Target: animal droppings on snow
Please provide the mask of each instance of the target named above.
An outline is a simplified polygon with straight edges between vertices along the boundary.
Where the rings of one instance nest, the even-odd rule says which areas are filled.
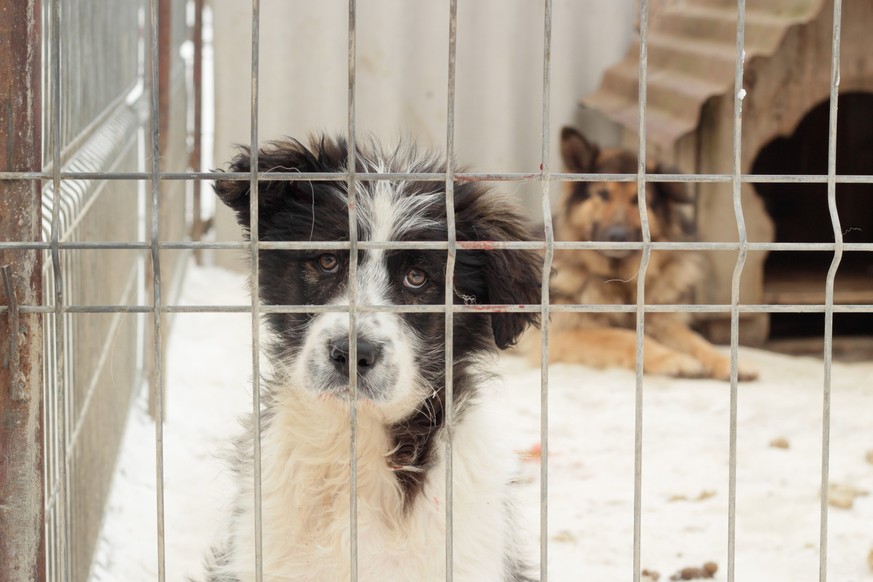
[[[828,505],[842,509],[851,509],[854,505],[855,498],[866,496],[870,493],[864,490],[858,489],[850,485],[834,483],[830,483],[828,489]]]
[[[868,565],[871,570],[873,570],[873,549],[871,549],[868,555]]]
[[[688,567],[683,569],[671,576],[670,580],[684,580],[705,579],[709,579],[713,578],[719,567],[713,562],[707,562],[701,567]]]
[[[641,570],[641,582],[657,582],[660,578],[660,574],[656,571],[645,569]]]
[[[551,540],[558,542],[571,543],[575,543],[578,538],[571,532],[567,530],[563,530],[552,536],[551,535]]]
[[[673,502],[685,501],[698,502],[714,497],[718,494],[715,490],[703,490],[697,495],[693,497],[688,497],[690,496],[680,494],[678,495],[673,495],[668,498],[668,501]]]
[[[867,462],[868,463],[872,465],[873,465],[873,450],[869,450],[871,451],[867,451],[865,458]]]
[[[769,446],[773,448],[783,449],[787,449],[790,447],[789,442],[786,438],[782,437],[777,437],[770,441]]]

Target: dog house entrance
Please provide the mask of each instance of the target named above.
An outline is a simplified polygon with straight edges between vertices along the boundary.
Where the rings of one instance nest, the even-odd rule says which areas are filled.
[[[774,223],[777,242],[817,243],[834,241],[827,200],[827,185],[820,183],[792,184],[755,184]],[[753,165],[754,174],[827,174],[829,110],[827,100],[815,107],[805,116],[792,136],[774,140],[762,148]],[[833,256],[833,252],[799,251],[770,252],[764,268],[764,304],[824,304],[826,277]],[[853,93],[839,97],[837,140],[837,175],[867,175],[873,171],[873,93]],[[844,243],[873,243],[873,184],[836,184],[836,196]],[[866,252],[845,252],[835,280],[834,301],[838,304],[873,304],[873,254]],[[824,321],[822,314],[790,314],[773,314],[771,322],[771,338],[822,335]],[[873,335],[873,314],[835,314],[834,333],[840,335]]]

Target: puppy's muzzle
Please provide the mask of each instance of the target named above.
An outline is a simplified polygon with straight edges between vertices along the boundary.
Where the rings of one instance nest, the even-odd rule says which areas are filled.
[[[358,377],[363,377],[376,366],[379,361],[382,351],[381,346],[359,338],[356,343],[357,345],[357,373]],[[349,377],[350,344],[348,338],[344,336],[331,341],[328,346],[329,356],[333,364],[336,371],[345,378]]]

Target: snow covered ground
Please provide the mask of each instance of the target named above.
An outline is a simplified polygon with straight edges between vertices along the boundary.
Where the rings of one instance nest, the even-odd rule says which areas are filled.
[[[761,370],[761,380],[739,388],[736,520],[736,580],[743,582],[818,582],[819,554],[823,362],[744,349],[740,356]],[[634,510],[634,376],[632,372],[556,364],[550,371],[548,522],[549,580],[608,582],[632,580]],[[236,418],[250,408],[250,316],[242,313],[177,314],[167,349],[167,414],[164,432],[167,581],[198,574],[203,554],[220,529],[232,486],[220,455],[238,429]],[[666,580],[679,569],[714,561],[719,567],[714,580],[726,580],[728,518],[729,385],[721,382],[650,377],[645,380],[641,528],[641,565]],[[873,544],[873,474],[873,364],[867,362],[833,366],[830,482],[840,487],[842,507],[830,507],[828,523],[828,580],[832,582],[873,582],[868,556]],[[91,577],[92,581],[149,582],[157,578],[154,428],[143,395],[132,409]],[[507,445],[519,452],[520,494],[525,526],[530,533],[530,557],[538,560],[539,518],[540,372],[516,357],[505,356],[500,364],[505,376],[504,414]],[[245,304],[245,277],[218,268],[191,268],[183,294],[182,304]]]

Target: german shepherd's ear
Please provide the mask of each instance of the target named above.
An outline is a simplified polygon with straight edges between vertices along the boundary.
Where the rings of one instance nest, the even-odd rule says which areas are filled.
[[[672,204],[692,204],[694,201],[694,195],[684,182],[652,182],[656,196]],[[677,167],[661,164],[657,164],[651,173],[664,174],[676,174],[680,173]]]
[[[305,146],[296,140],[290,140],[273,142],[258,150],[258,171],[266,175],[272,172],[318,172],[319,161]],[[220,199],[235,212],[237,221],[246,232],[250,227],[250,179],[242,180],[217,180],[213,188]],[[264,211],[274,211],[289,203],[302,186],[302,182],[292,181],[271,180],[265,177],[258,180],[258,206],[259,218]],[[249,147],[241,146],[238,153],[231,162],[229,171],[237,173],[251,172],[251,151]],[[259,228],[264,222],[260,219]]]
[[[568,126],[562,128],[560,145],[562,157],[565,165],[568,171],[576,173],[585,173],[592,172],[595,168],[595,162],[599,153],[599,149],[597,145],[590,142],[577,130]]]

